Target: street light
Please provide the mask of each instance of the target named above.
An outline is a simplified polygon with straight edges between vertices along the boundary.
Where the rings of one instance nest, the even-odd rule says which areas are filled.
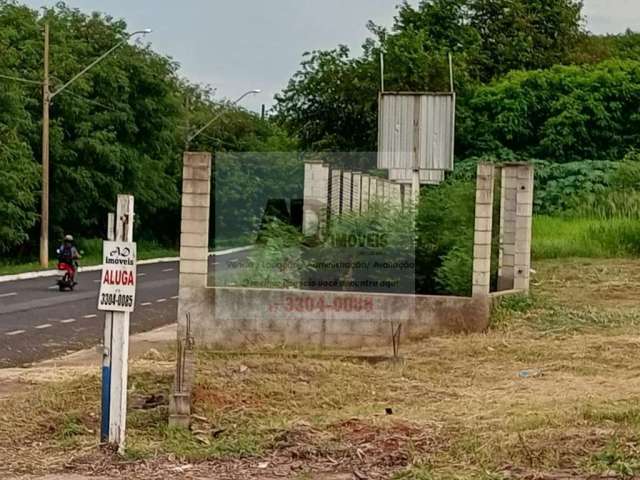
[[[224,110],[220,112],[203,126],[191,135],[187,134],[187,137],[185,143],[185,149],[187,152],[192,141],[225,113]],[[246,92],[237,99],[230,104],[235,105],[237,104],[248,95],[257,94],[261,93],[261,89],[254,89]]]
[[[48,253],[49,209],[49,110],[52,99],[63,91],[88,71],[116,50],[124,45],[133,37],[137,35],[145,35],[151,33],[151,29],[140,30],[132,33],[125,39],[120,42],[107,51],[74,76],[67,82],[57,89],[52,92],[49,87],[49,24],[45,22],[44,33],[44,68],[43,91],[43,116],[42,139],[42,189],[41,212],[40,257],[40,265],[47,268],[49,257]]]

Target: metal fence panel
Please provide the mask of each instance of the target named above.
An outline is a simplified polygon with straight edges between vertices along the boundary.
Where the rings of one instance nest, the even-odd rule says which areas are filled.
[[[455,93],[389,93],[381,93],[379,99],[378,167],[384,169],[397,169],[452,170],[455,134]]]
[[[444,170],[432,170],[422,169],[419,171],[420,177],[420,183],[423,184],[435,185],[443,182],[445,178],[445,174]],[[412,184],[413,171],[404,169],[389,169],[389,179],[404,184]]]

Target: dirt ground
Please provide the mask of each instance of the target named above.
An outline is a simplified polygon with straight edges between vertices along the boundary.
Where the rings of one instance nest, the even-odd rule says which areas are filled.
[[[509,298],[495,308],[491,329],[484,334],[432,338],[418,344],[401,345],[399,361],[390,357],[390,348],[353,352],[302,352],[283,349],[237,353],[201,352],[192,431],[168,429],[166,401],[172,378],[172,351],[167,349],[140,357],[131,365],[128,452],[123,459],[98,445],[99,381],[95,368],[62,365],[52,376],[21,376],[22,387],[0,398],[0,477],[31,474],[76,474],[109,478],[262,479],[288,478],[325,480],[477,478],[626,478],[640,474],[640,337],[637,333],[640,320],[640,261],[616,260],[554,261],[536,263],[532,298]]]

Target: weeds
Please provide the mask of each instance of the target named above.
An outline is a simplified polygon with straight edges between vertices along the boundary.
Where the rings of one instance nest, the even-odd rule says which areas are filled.
[[[538,216],[534,217],[532,254],[534,259],[567,258],[575,257],[588,258],[619,258],[640,255],[640,221],[624,218],[614,218],[608,219],[557,217]]]

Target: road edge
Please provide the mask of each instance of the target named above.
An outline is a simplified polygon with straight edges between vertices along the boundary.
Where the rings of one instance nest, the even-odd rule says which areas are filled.
[[[60,275],[60,271],[56,270],[41,270],[43,271],[26,272],[18,274],[6,275],[0,276],[0,283],[48,277]],[[159,258],[138,261],[137,265],[147,265],[151,264],[175,262],[179,261],[180,257],[163,257]],[[249,250],[253,248],[253,246],[246,246],[242,247],[237,247],[229,249],[211,252],[210,251],[209,256],[220,256]],[[78,271],[81,273],[86,272],[98,271],[102,269],[102,265],[92,265],[94,266],[80,267]]]

